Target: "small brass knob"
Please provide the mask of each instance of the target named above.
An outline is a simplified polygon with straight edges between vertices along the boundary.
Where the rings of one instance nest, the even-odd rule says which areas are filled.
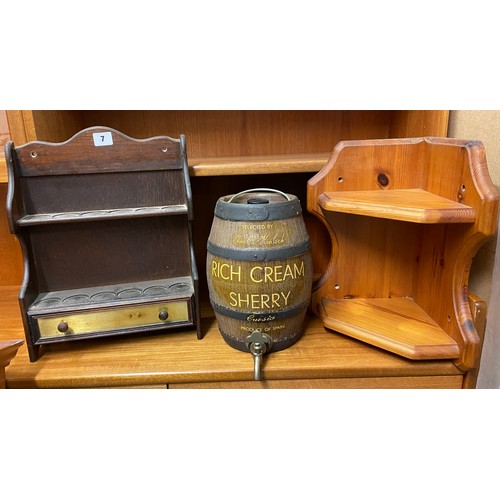
[[[168,316],[168,312],[165,310],[161,310],[159,314],[159,319],[163,321],[167,320],[169,315]]]
[[[67,332],[69,328],[68,324],[64,321],[62,321],[58,324],[57,329],[60,333],[65,333]]]

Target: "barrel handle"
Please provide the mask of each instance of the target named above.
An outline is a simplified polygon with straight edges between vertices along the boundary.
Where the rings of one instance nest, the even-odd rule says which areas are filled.
[[[233,200],[241,195],[252,192],[266,191],[267,192],[273,192],[281,195],[287,199],[287,201],[291,201],[291,198],[285,193],[281,191],[275,189],[269,188],[252,188],[254,189],[250,189],[242,191],[232,196],[228,201],[230,204]]]

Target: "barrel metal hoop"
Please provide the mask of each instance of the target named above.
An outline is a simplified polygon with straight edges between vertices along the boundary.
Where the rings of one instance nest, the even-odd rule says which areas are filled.
[[[210,241],[207,242],[207,250],[212,254],[219,257],[235,260],[250,261],[260,262],[266,260],[279,260],[292,257],[297,257],[310,251],[310,241],[306,240],[292,246],[269,249],[255,248],[257,249],[248,248],[242,249],[222,247]]]
[[[301,204],[297,197],[289,201],[263,205],[258,205],[235,203],[230,203],[220,198],[216,204],[215,211],[215,216],[221,219],[235,221],[257,221],[285,219],[300,215],[302,214]]]
[[[230,203],[238,197],[244,194],[250,193],[263,192],[267,192],[276,193],[281,195],[289,201],[291,200],[290,195],[287,194],[279,190],[271,188],[255,188],[251,189],[248,189],[240,192],[236,194],[232,195],[228,201]]]
[[[280,309],[277,311],[255,313],[247,311],[237,311],[226,307],[211,301],[211,304],[215,312],[234,319],[254,323],[257,327],[271,321],[277,321],[301,314],[308,306],[310,301],[309,300],[289,308],[284,309]]]

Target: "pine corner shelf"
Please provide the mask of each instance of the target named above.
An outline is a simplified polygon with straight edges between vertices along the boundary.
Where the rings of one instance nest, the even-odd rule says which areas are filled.
[[[440,138],[422,138],[349,141],[340,142],[323,168],[307,182],[307,210],[325,226],[329,238],[312,240],[313,259],[328,253],[328,258],[323,258],[324,267],[313,285],[312,311],[321,318],[325,327],[413,360],[451,359],[459,369],[470,370],[479,367],[481,341],[475,329],[469,304],[468,278],[472,259],[480,247],[496,233],[499,195],[489,176],[484,147],[481,142]]]

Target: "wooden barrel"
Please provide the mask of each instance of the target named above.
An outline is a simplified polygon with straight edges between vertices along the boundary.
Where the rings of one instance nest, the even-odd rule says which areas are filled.
[[[300,201],[296,196],[265,188],[259,188],[220,198],[217,202],[212,226],[207,245],[207,277],[210,300],[223,338],[230,346],[243,351],[249,352],[245,339],[256,331],[271,337],[273,346],[267,352],[285,349],[295,343],[302,334],[304,318],[311,298],[312,276],[312,262],[309,239],[302,216]]]

